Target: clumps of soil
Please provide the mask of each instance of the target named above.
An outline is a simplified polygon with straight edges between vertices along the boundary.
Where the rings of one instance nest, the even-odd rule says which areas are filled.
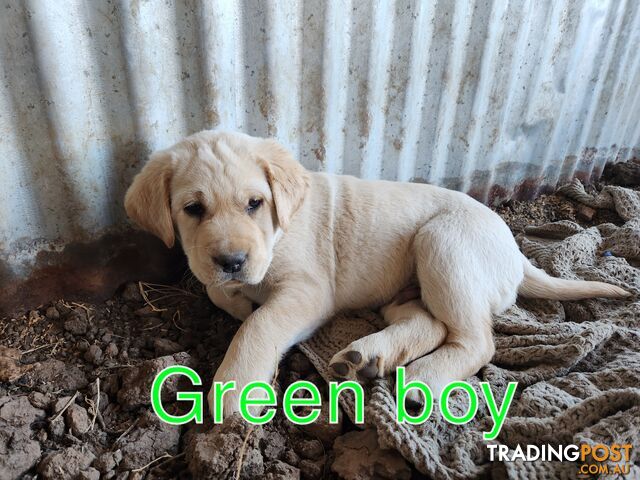
[[[603,172],[603,181],[616,185],[627,187],[636,187],[640,186],[640,159],[634,158],[626,162],[607,164]]]
[[[526,226],[537,226],[542,224],[564,220],[570,220],[586,228],[605,223],[611,223],[620,226],[625,222],[614,211],[603,209],[596,210],[567,198],[560,194],[540,195],[535,201],[508,201],[494,209],[505,221],[515,235],[523,233]],[[640,191],[640,159],[634,159],[623,163],[607,164],[603,172],[602,180],[586,187],[587,194],[597,194],[605,185],[616,185]]]
[[[56,301],[0,322],[0,336],[3,344],[0,353],[0,478],[105,478],[145,478],[154,466],[155,477],[173,478],[187,467],[180,455],[182,430],[160,422],[150,408],[150,386],[156,372],[171,364],[195,365],[189,352],[196,354],[200,363],[212,365],[219,361],[236,327],[233,323],[227,323],[202,295],[184,288],[129,284],[115,297],[100,305]],[[175,380],[168,382],[165,394],[168,400],[178,387]],[[164,306],[156,307],[144,297],[157,298]]]
[[[586,228],[595,226],[604,223],[611,223],[620,226],[625,222],[613,210],[595,209],[579,203],[559,194],[540,195],[535,201],[508,201],[494,209],[503,219],[511,229],[514,235],[524,233],[525,227],[542,225],[547,223],[565,220],[573,221]],[[605,183],[586,188],[588,193],[596,194]]]
[[[308,479],[333,478],[366,478],[341,470],[346,450],[336,447],[339,438],[358,429],[342,414],[338,425],[328,423],[328,403],[323,404],[320,420],[308,426],[295,426],[286,419],[280,408],[273,422],[263,426],[250,426],[239,417],[232,417],[220,425],[214,425],[205,409],[205,423],[201,425],[171,426],[160,421],[150,407],[151,383],[158,372],[168,366],[177,364],[191,366],[200,374],[204,385],[198,389],[205,393],[239,323],[212,305],[200,287],[191,282],[181,282],[177,287],[132,283],[126,285],[111,299],[101,304],[75,303],[59,300],[0,321],[0,449],[0,478],[87,479],[114,479],[225,478]],[[311,381],[320,388],[323,399],[328,400],[328,386],[303,354],[294,350],[281,363],[275,385],[279,395],[293,382],[301,379]],[[186,406],[174,401],[177,390],[199,390],[192,385],[180,385],[180,377],[173,377],[163,386],[164,407],[171,413],[183,412]],[[396,463],[404,472],[412,470],[397,452],[389,452],[395,463],[383,468],[377,464],[376,475],[381,478],[396,478]]]

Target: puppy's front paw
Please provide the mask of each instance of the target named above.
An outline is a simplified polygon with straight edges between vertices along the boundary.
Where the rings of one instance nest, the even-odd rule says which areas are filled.
[[[271,380],[269,372],[262,372],[262,374],[246,375],[233,370],[222,372],[219,369],[214,378],[213,384],[207,396],[207,400],[210,413],[214,418],[214,420],[222,420],[241,410],[240,407],[240,400],[243,390],[249,383],[259,381],[270,386]],[[254,388],[249,393],[249,399],[263,399],[268,398],[268,394],[263,388]],[[259,416],[264,408],[261,406],[253,405],[248,407],[248,413],[254,416]],[[232,381],[235,382],[235,388],[225,387],[225,384]]]
[[[238,390],[224,392],[224,394],[219,393],[216,389],[216,381],[215,380],[207,396],[207,401],[210,414],[216,421],[226,418],[239,411],[239,402],[240,394]],[[216,415],[216,408],[220,409],[219,415]]]

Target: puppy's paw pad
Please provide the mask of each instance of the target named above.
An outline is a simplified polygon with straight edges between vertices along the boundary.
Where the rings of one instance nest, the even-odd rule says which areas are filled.
[[[344,378],[348,375],[350,371],[350,367],[347,363],[341,362],[337,362],[329,365],[330,369],[331,369],[334,376]]]
[[[362,361],[362,356],[360,352],[353,350],[349,351],[345,354],[345,356],[346,360],[353,364],[360,364]]]
[[[343,379],[364,380],[376,379],[379,375],[379,357],[364,357],[362,353],[356,350],[348,350],[336,354],[332,360],[329,366],[331,373],[337,378]]]

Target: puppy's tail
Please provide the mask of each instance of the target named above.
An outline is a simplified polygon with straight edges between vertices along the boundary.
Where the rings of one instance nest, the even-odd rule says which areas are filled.
[[[542,270],[535,267],[523,256],[524,266],[524,279],[518,289],[518,293],[525,297],[532,298],[541,298],[555,300],[577,300],[596,297],[615,298],[622,298],[631,296],[632,294],[621,288],[607,283],[595,281],[584,281],[568,280],[552,277]]]

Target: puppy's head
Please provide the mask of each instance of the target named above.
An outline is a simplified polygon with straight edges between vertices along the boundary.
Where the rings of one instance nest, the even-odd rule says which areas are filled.
[[[308,185],[308,174],[286,149],[273,140],[252,137],[243,134],[206,131],[188,137],[171,148],[154,153],[142,170],[135,178],[125,197],[126,212],[137,224],[161,238],[168,247],[173,246],[177,229],[191,269],[198,279],[206,285],[231,286],[260,283],[271,264],[273,248],[280,230],[286,231],[292,217],[303,202]]]

